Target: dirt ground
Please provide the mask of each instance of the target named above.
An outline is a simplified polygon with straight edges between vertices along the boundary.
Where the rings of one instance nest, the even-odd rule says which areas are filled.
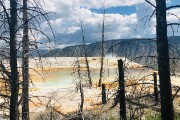
[[[79,89],[75,88],[78,87],[74,84],[75,85],[56,86],[52,86],[44,88],[31,87],[30,90],[30,115],[35,116],[37,116],[36,112],[40,112],[46,110],[46,108],[52,107],[59,111],[63,114],[68,114],[73,113],[79,110],[79,106],[81,101]],[[48,80],[47,78],[50,77],[47,73],[49,72],[65,70],[74,70],[74,64],[77,59],[77,58],[71,57],[59,57],[57,58],[42,58],[39,62],[39,59],[30,59],[30,70],[31,82],[35,85],[38,83],[42,83]],[[101,103],[101,92],[102,92],[101,88],[97,88],[97,81],[94,81],[93,87],[91,89],[87,87],[84,87],[84,110],[98,110],[103,106],[99,106]],[[106,88],[108,92],[108,98],[111,98],[117,90],[118,86],[118,84],[116,83],[111,85],[111,83],[116,79],[112,79],[109,81],[104,81],[102,82],[106,84]],[[105,58],[104,61],[104,68],[114,69],[118,68],[117,64],[117,60],[121,59],[126,60],[123,58]],[[100,59],[95,57],[89,57],[88,59],[91,70],[99,70],[100,66]],[[136,63],[130,62],[127,59],[125,62],[125,66],[130,69],[142,69],[142,66]],[[179,77],[172,77],[172,83],[173,85],[180,86],[180,81]],[[78,58],[79,59],[81,66],[81,70],[84,71],[86,70],[85,60],[81,57],[82,58]],[[150,70],[148,70],[148,73],[151,74],[155,71]],[[146,81],[151,82],[153,82],[148,79],[146,79]],[[19,60],[19,65],[20,67],[21,63]],[[5,67],[8,67],[7,63]],[[179,99],[175,100],[179,102]],[[110,85],[112,87],[109,89]],[[132,77],[133,79],[130,80],[136,79]]]

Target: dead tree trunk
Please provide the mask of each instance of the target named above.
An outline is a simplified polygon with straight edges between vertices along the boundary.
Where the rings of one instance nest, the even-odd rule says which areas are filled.
[[[82,119],[83,108],[84,104],[84,95],[82,83],[82,80],[80,80],[80,87],[81,101],[80,108],[79,112]]]
[[[153,73],[154,83],[154,95],[156,104],[157,104],[159,100],[158,97],[158,89],[157,80],[157,76],[156,72]]]
[[[16,35],[17,19],[17,0],[10,0],[10,17],[11,15],[10,19],[10,23],[9,27],[10,31],[10,59],[11,75],[10,79],[11,85],[11,89],[10,106],[10,119],[13,120],[18,120],[18,101],[19,87],[18,76],[17,61],[17,57],[16,40]]]
[[[82,120],[83,118],[83,112],[84,100],[84,96],[83,87],[83,83],[80,70],[80,65],[79,60],[77,57],[78,71],[78,77],[80,81],[79,83],[79,87],[81,96],[81,101],[78,115],[79,119]]]
[[[102,83],[102,78],[103,70],[103,66],[104,62],[103,64],[104,60],[104,48],[105,34],[105,8],[104,10],[103,17],[102,30],[102,36],[101,49],[101,63],[100,72],[100,76],[99,80],[98,87],[100,87]]]
[[[88,76],[89,82],[89,86],[92,87],[92,82],[91,77],[89,64],[87,56],[86,46],[85,42],[84,33],[83,27],[81,24],[82,36],[83,40],[84,52],[85,59],[86,65]]]
[[[27,6],[27,0],[23,0],[23,33],[22,46],[23,50],[22,57],[22,70],[23,80],[22,97],[22,119],[25,120],[29,120],[29,101],[28,97],[29,91],[29,47],[28,30],[28,23]]]
[[[105,84],[102,84],[102,104],[106,104],[107,103],[106,94],[106,89]]]
[[[173,120],[174,118],[173,104],[172,97],[172,93],[170,75],[169,57],[169,50],[167,34],[167,28],[166,11],[166,1],[164,0],[156,0],[156,21],[157,25],[156,29],[157,39],[157,46],[158,62],[159,78],[160,82],[160,86],[161,104],[161,114],[162,120]]]
[[[118,95],[119,93],[120,107],[120,120],[126,120],[126,106],[125,91],[125,85],[124,74],[123,65],[123,61],[122,60],[118,60],[119,75],[119,90]]]

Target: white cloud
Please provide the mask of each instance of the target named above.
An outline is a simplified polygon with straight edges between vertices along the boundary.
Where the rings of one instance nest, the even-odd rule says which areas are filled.
[[[68,29],[67,33],[74,33],[76,31],[82,29],[80,27],[72,26],[70,27],[68,27]]]
[[[168,24],[171,23],[180,23],[180,9],[171,9],[173,10],[169,10],[167,13],[167,20]],[[173,35],[174,34],[176,36],[180,36],[180,31],[179,33],[180,29],[180,26],[170,26],[169,25],[168,30],[169,35]]]
[[[180,15],[180,9],[171,9],[173,10],[169,10],[167,13],[167,21],[170,22],[179,22],[180,20],[179,21],[180,17],[179,19]]]
[[[97,9],[103,7],[104,0],[50,0],[44,1],[46,0],[40,0],[40,2],[45,11],[50,12],[55,12],[56,15],[53,14],[49,15],[51,24],[55,34],[57,46],[62,48],[63,47],[82,43],[82,37],[80,27],[80,21],[84,22],[83,23],[84,31],[85,38],[87,43],[98,42],[101,38],[101,29],[103,15],[93,12],[89,9]],[[143,0],[105,0],[105,8],[120,6],[136,6],[136,12],[129,15],[113,14],[106,14],[106,19],[105,23],[106,23],[105,29],[106,33],[106,40],[113,39],[142,37],[143,38],[151,37],[155,37],[156,27],[156,20],[154,15],[150,21],[149,21],[148,17],[142,20],[146,16],[152,14],[154,8]],[[167,19],[169,23],[174,22],[179,22],[177,16],[180,17],[180,9],[174,9],[167,12],[172,13],[167,15]],[[48,32],[49,27],[47,22],[42,22],[41,24],[42,28]],[[174,26],[175,35],[180,35],[178,26]],[[38,35],[38,39],[42,42],[44,39],[43,35]],[[172,31],[171,27],[168,27],[169,35],[172,35]],[[9,1],[5,0],[7,8],[9,6]],[[168,4],[172,3],[172,0],[166,0]],[[154,4],[155,6],[155,0],[150,0]],[[34,0],[30,0],[32,4]],[[171,15],[171,14],[175,14],[178,16]],[[138,24],[139,20],[141,22]],[[137,25],[137,30],[136,28]]]
[[[56,36],[57,46],[61,47],[68,46],[68,44],[73,45],[82,43],[81,33],[80,26],[80,21],[83,21],[84,32],[86,41],[88,43],[99,41],[101,36],[101,29],[99,26],[102,22],[102,14],[94,13],[89,9],[94,8],[101,8],[103,5],[103,0],[49,0],[45,5],[45,10],[58,13],[58,14],[51,18],[54,18],[50,21],[53,28]],[[129,15],[111,14],[106,14],[106,40],[113,39],[143,37],[141,38],[148,37],[155,37],[155,26],[156,24],[154,16],[151,21],[149,21],[145,19],[140,23],[135,32],[135,29],[139,21],[147,15],[151,15],[154,9],[153,7],[148,4],[143,0],[106,0],[105,6],[107,7],[124,6],[130,6],[135,5],[136,7],[136,13],[133,13]],[[170,21],[174,21],[176,19],[172,16],[168,16],[168,20]],[[176,11],[171,11],[176,14],[180,15],[180,11],[178,10],[174,10]],[[43,27],[45,28],[49,27],[44,23]],[[155,4],[153,0],[152,0],[153,4]]]

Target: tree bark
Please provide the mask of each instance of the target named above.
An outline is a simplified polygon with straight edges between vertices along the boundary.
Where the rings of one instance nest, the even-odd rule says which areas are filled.
[[[82,26],[81,24],[82,36],[83,40],[84,52],[86,65],[88,76],[89,82],[89,86],[92,87],[92,83],[90,71],[89,62],[88,61],[86,48],[84,35],[84,31]]]
[[[126,115],[126,105],[125,90],[125,83],[124,76],[123,61],[122,60],[118,60],[118,64],[119,74],[119,82],[118,80],[119,84],[119,89],[118,93],[119,95],[120,109],[120,120],[127,120]]]
[[[83,87],[82,83],[83,85],[81,78],[80,81],[80,87],[81,101],[79,113],[81,114],[82,117],[84,103],[84,96]]]
[[[19,85],[18,78],[17,61],[17,57],[16,40],[16,35],[17,19],[17,0],[10,0],[10,16],[11,14],[9,27],[10,31],[10,60],[11,74],[10,79],[11,85],[11,89],[10,106],[10,119],[13,120],[18,120],[18,101]]]
[[[29,93],[29,46],[28,29],[28,22],[27,5],[27,0],[23,0],[23,33],[22,46],[23,50],[22,57],[22,70],[23,80],[22,97],[22,119],[25,120],[29,120],[29,98],[28,100],[29,96],[28,97]]]
[[[84,96],[83,85],[83,81],[81,76],[80,67],[79,59],[77,57],[78,69],[78,75],[80,82],[79,86],[81,97],[80,109],[79,110],[78,116],[80,120],[83,120],[83,112],[84,100]]]
[[[102,80],[103,68],[104,54],[104,48],[105,34],[105,10],[104,8],[103,19],[102,32],[102,36],[101,49],[101,63],[100,72],[100,76],[99,80],[98,87],[100,87],[102,83]]]
[[[102,104],[106,104],[107,102],[106,93],[106,89],[105,84],[102,84]]]
[[[156,72],[153,73],[154,83],[154,95],[156,104],[158,104],[159,99],[158,94],[158,87],[157,80],[157,76]]]
[[[162,120],[173,120],[174,118],[173,104],[172,97],[172,93],[170,75],[169,58],[169,49],[167,35],[167,28],[166,11],[166,0],[156,0],[156,18],[157,26],[156,30],[157,38],[157,46],[158,62],[159,78],[160,82],[160,86],[161,104],[161,114]]]

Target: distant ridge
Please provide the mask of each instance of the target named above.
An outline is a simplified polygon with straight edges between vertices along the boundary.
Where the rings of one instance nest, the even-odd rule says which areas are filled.
[[[147,38],[143,38],[145,39],[123,39],[111,40],[105,41],[104,46],[105,51],[106,55],[112,53],[117,56],[124,57],[124,56],[129,57],[151,55],[155,55],[156,53],[156,46],[155,39]],[[54,49],[50,51],[47,53],[43,54],[44,57],[77,57],[75,56],[83,57],[84,55],[83,45],[74,45],[76,46],[72,46],[66,47],[62,49]],[[94,43],[86,45],[87,53],[88,57],[97,57],[101,55],[100,53],[101,47],[101,42],[98,42]],[[169,37],[169,44],[171,44],[175,46],[176,48],[180,48],[180,36],[176,36],[172,37]],[[115,47],[112,47],[113,46]]]
[[[105,56],[112,57],[127,57],[128,59],[136,62],[146,66],[151,66],[155,68],[157,68],[157,63],[156,59],[157,53],[156,54],[157,49],[156,44],[156,40],[154,39],[145,38],[143,39],[125,39],[111,40],[105,41],[104,46],[105,54],[106,52]],[[72,46],[61,49],[54,49],[42,55],[45,57],[83,57],[84,55],[83,45],[74,45],[76,46]],[[179,54],[180,52],[180,36],[172,36],[174,37],[169,37],[170,51],[170,56],[172,55],[176,57],[176,58],[180,58]],[[102,54],[100,53],[101,49],[101,42],[98,42],[94,43],[86,45],[87,55],[89,57],[98,57]],[[177,70],[180,71],[179,61],[176,60],[175,62],[177,63]]]

